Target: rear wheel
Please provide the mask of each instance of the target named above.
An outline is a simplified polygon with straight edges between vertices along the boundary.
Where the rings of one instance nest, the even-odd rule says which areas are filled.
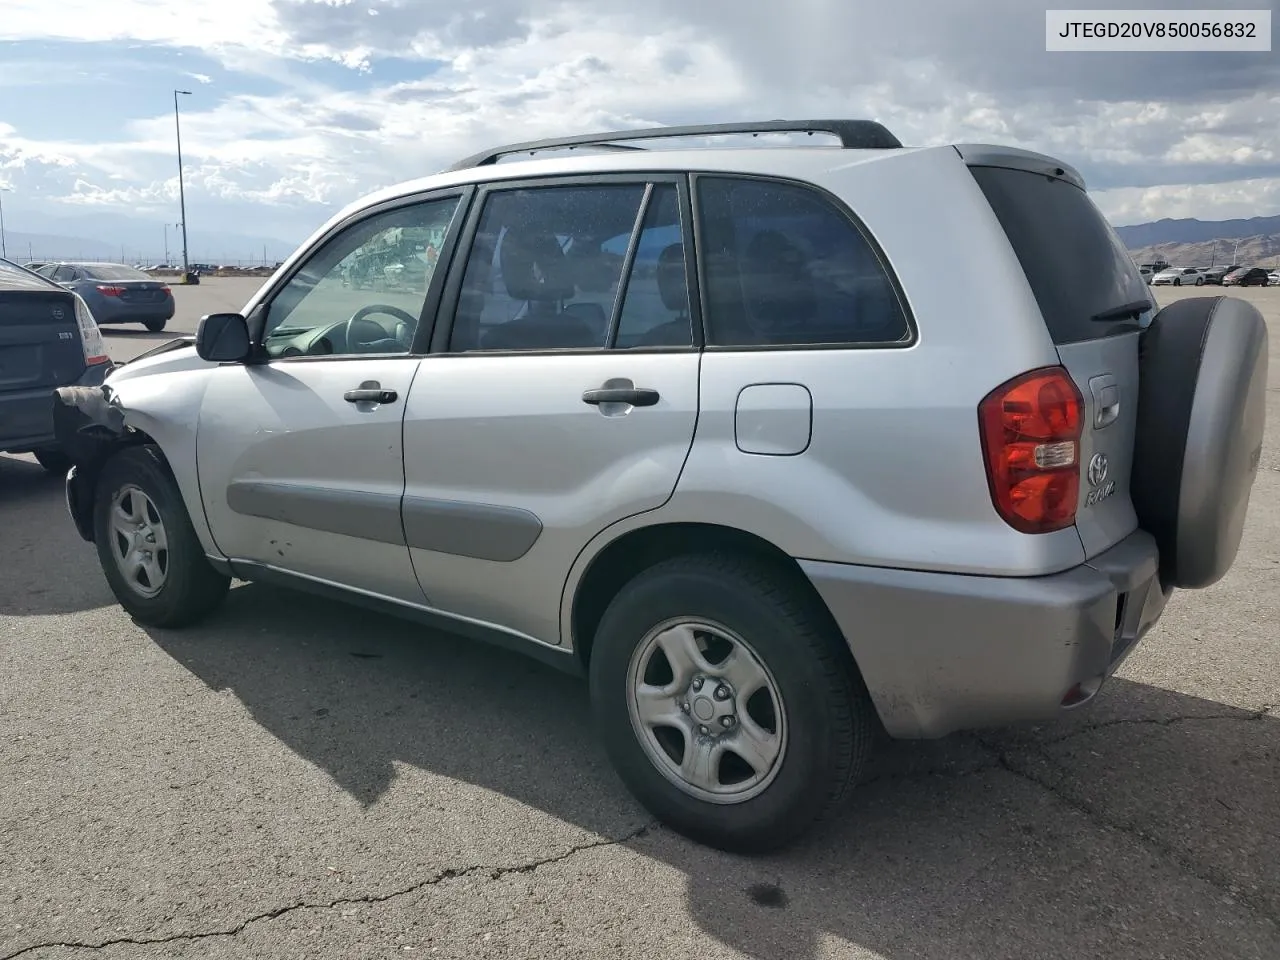
[[[1198,277],[1195,281],[1195,285],[1198,286],[1204,285],[1205,281],[1203,277]]]
[[[143,322],[145,328],[150,332],[156,333],[164,330],[167,322],[166,320],[147,320]]]
[[[125,448],[105,464],[98,481],[94,513],[95,540],[104,573],[120,605],[140,623],[160,627],[179,627],[198,621],[219,605],[229,589],[229,578],[211,567],[193,527],[176,483],[154,445]]]
[[[33,455],[39,464],[49,473],[65,476],[72,466],[72,462],[69,456],[62,451],[55,448],[46,448],[39,450],[33,451]]]
[[[819,603],[769,564],[731,555],[713,554],[675,558],[645,571],[619,591],[601,621],[592,650],[590,674],[593,709],[607,749],[622,779],[650,812],[677,831],[708,845],[736,852],[761,852],[781,847],[799,836],[841,799],[869,756],[877,728],[874,711],[844,643]]]

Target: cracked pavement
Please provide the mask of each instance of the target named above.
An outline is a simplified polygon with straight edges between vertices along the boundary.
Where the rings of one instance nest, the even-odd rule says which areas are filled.
[[[239,586],[209,624],[183,632],[142,631],[113,604],[91,547],[78,540],[65,514],[60,487],[25,458],[0,457],[0,529],[6,546],[0,607],[0,960],[55,960],[95,953],[110,958],[652,957],[930,960],[1082,957],[1184,960],[1280,957],[1280,446],[1280,336],[1273,325],[1268,437],[1241,553],[1230,576],[1210,590],[1177,594],[1160,624],[1090,707],[1056,723],[958,736],[934,743],[888,745],[844,810],[794,850],[751,860],[700,848],[653,824],[616,780],[591,732],[584,687],[529,660],[326,602],[254,585]],[[248,285],[216,280],[179,292],[181,321],[244,302]],[[115,356],[135,354],[161,338],[107,331]],[[1239,292],[1280,319],[1280,287]]]

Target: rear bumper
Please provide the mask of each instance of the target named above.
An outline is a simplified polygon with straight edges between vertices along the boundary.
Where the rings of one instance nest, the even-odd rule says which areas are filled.
[[[176,303],[172,297],[153,303],[133,303],[110,297],[99,297],[93,301],[91,309],[98,324],[142,322],[149,320],[170,320],[175,313]]]
[[[1086,564],[1058,574],[1028,578],[1006,578],[896,570],[800,560],[800,564],[828,606],[849,645],[889,735],[904,739],[937,738],[958,730],[1053,719],[1089,700],[1161,615],[1169,595],[1158,580],[1158,550],[1152,536],[1140,530]]]
[[[0,452],[23,453],[56,445],[53,415],[54,387],[36,389],[0,395]],[[61,384],[58,386],[76,386],[95,387],[101,385],[115,365],[108,362],[87,367],[82,375],[72,384]]]

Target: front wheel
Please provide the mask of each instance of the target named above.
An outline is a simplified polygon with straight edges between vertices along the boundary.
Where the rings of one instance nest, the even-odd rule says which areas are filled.
[[[193,527],[177,485],[155,446],[141,445],[124,449],[105,463],[97,484],[94,512],[95,541],[104,574],[120,605],[140,623],[158,627],[180,627],[199,621],[219,605],[228,591],[230,578],[216,571],[209,563]]]
[[[1179,286],[1182,284],[1181,283],[1180,279],[1175,278],[1171,283],[1175,286]]]
[[[756,853],[784,846],[806,831],[842,798],[869,756],[877,728],[873,706],[844,643],[817,600],[778,567],[733,555],[712,554],[675,558],[652,567],[625,586],[609,606],[596,633],[589,669],[593,710],[606,747],[621,778],[649,811],[674,829],[702,843],[733,852]]]

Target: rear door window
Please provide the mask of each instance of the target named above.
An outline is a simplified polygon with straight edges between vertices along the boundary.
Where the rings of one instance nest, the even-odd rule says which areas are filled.
[[[1096,339],[1150,318],[1150,293],[1121,240],[1084,190],[1062,179],[1028,171],[988,166],[975,166],[970,169],[1008,237],[1035,296],[1053,342],[1060,345]],[[1141,302],[1147,302],[1148,310],[1128,314],[1116,311]]]
[[[706,309],[707,344],[711,346],[866,345],[910,342],[912,330],[896,289],[875,249],[854,221],[828,199],[809,187],[760,179],[699,176],[695,180],[698,208],[699,252]]]

